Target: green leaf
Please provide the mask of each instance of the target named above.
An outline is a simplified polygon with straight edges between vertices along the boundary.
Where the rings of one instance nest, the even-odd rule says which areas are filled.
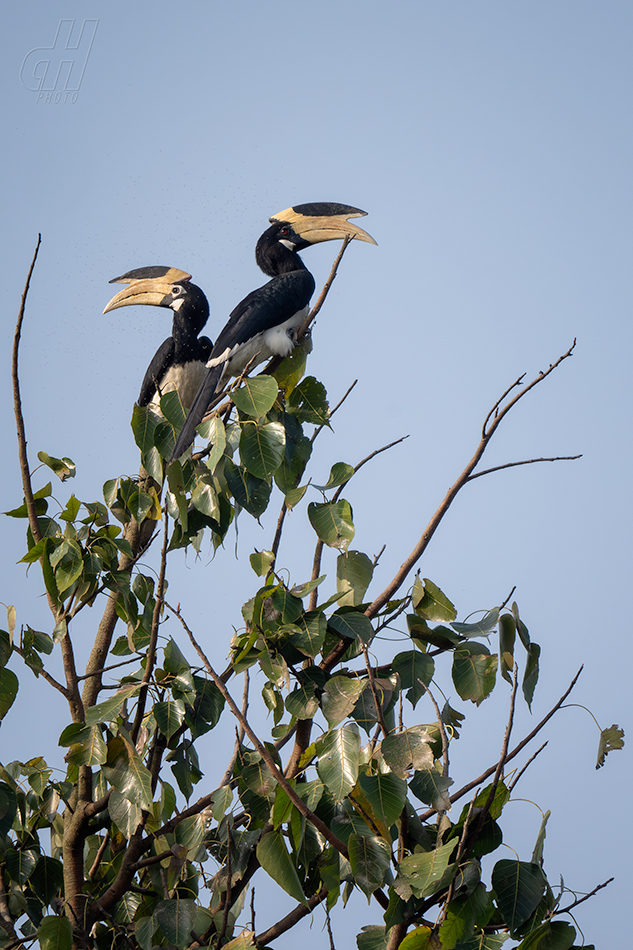
[[[275,558],[274,554],[270,551],[264,551],[260,552],[256,551],[252,555],[251,553],[249,560],[252,568],[258,577],[265,576],[268,572],[274,562]]]
[[[177,391],[173,390],[163,394],[160,398],[160,409],[163,416],[176,432],[179,432],[184,424],[187,414],[183,406]]]
[[[290,715],[297,719],[312,719],[319,709],[319,702],[312,685],[307,684],[301,685],[290,693],[285,700],[285,705],[286,709]]]
[[[390,864],[391,850],[382,837],[374,836],[367,836],[353,833],[349,836],[348,843],[349,859],[353,875],[357,884],[365,895],[369,898],[373,892],[383,884],[387,870]]]
[[[257,846],[256,852],[258,861],[270,877],[287,893],[296,901],[305,905],[306,901],[295,866],[287,850],[280,832],[272,831],[262,837]]]
[[[392,671],[400,676],[402,690],[409,690],[406,697],[414,707],[424,694],[432,679],[435,671],[435,664],[433,658],[417,650],[413,650],[397,654],[392,661],[391,666]]]
[[[431,806],[437,811],[446,811],[450,809],[451,805],[448,789],[452,786],[453,780],[447,776],[444,776],[433,768],[417,770],[409,785],[410,790],[420,801]]]
[[[135,832],[142,818],[142,810],[139,805],[131,802],[115,789],[111,793],[108,802],[108,813],[114,824],[124,837],[129,840]]]
[[[332,794],[336,801],[340,801],[347,796],[356,783],[358,775],[360,756],[360,739],[357,727],[350,725],[346,725],[325,735],[321,741],[317,770],[320,778]]]
[[[213,800],[211,806],[212,813],[213,817],[216,821],[220,821],[232,803],[233,795],[230,785],[219,788],[212,793]]]
[[[490,693],[495,685],[498,656],[490,654],[489,650],[482,644],[473,642],[460,645],[454,653],[452,676],[455,687],[462,700],[470,700],[479,705]]]
[[[325,485],[315,485],[314,487],[321,491],[325,491],[338,486],[346,484],[354,474],[354,467],[346,463],[338,462],[332,466],[328,480]]]
[[[151,776],[148,770],[143,764],[136,750],[129,740],[120,735],[108,741],[107,748],[108,754],[107,763],[103,767],[103,771],[106,778],[128,801],[148,810],[152,805]]]
[[[19,687],[19,682],[15,673],[5,667],[0,670],[0,720],[2,720],[13,704],[17,695]]]
[[[224,454],[226,446],[226,429],[221,419],[216,415],[212,415],[208,420],[198,426],[198,431],[201,437],[212,443],[212,447],[205,464],[209,471],[213,472]]]
[[[385,926],[381,925],[366,925],[361,928],[361,932],[357,936],[356,940],[358,950],[386,950],[387,946],[387,940],[385,932]]]
[[[450,865],[450,858],[457,845],[457,840],[453,839],[446,844],[430,852],[415,853],[404,858],[399,862],[398,875],[394,884],[394,889],[403,900],[408,900],[412,895],[419,899],[428,897],[445,887],[453,878],[457,870],[456,865]]]
[[[308,513],[309,519],[319,539],[329,546],[345,552],[355,533],[352,509],[349,503],[345,499],[341,499],[336,502],[330,502],[319,504],[311,502],[308,506]]]
[[[46,452],[40,451],[37,456],[40,461],[48,467],[59,477],[62,482],[75,476],[76,472],[76,468],[74,462],[70,459],[65,457],[61,459],[49,456]]]
[[[185,718],[185,705],[181,700],[156,703],[153,707],[153,711],[158,727],[163,735],[169,740],[178,730],[182,724]]]
[[[71,495],[63,512],[59,515],[60,519],[70,523],[75,521],[79,512],[82,503],[77,499],[75,495]]]
[[[7,870],[12,880],[22,885],[27,881],[34,869],[40,856],[38,852],[33,850],[25,850],[19,851],[10,849],[5,852],[4,859]]]
[[[63,867],[61,861],[52,858],[47,856],[41,856],[37,863],[29,878],[30,885],[35,893],[45,905],[48,905],[59,892],[63,882]]]
[[[71,950],[73,938],[72,927],[70,920],[66,917],[54,916],[46,916],[42,921],[37,930],[38,942],[41,950]]]
[[[194,507],[203,514],[219,522],[221,517],[218,496],[214,486],[205,481],[199,481],[191,495],[191,501]]]
[[[335,726],[351,713],[360,695],[367,686],[367,681],[352,679],[343,675],[334,675],[326,684],[321,699],[321,706],[329,727]]]
[[[68,761],[75,765],[100,765],[106,762],[107,756],[107,749],[99,725],[85,726],[79,722],[66,728],[60,737],[59,744],[63,746],[70,746],[71,751],[67,754]]]
[[[451,623],[452,628],[462,636],[466,638],[489,635],[496,626],[499,619],[499,609],[495,607],[486,613],[481,620],[473,623],[467,623],[455,622]]]
[[[361,774],[359,778],[359,784],[374,813],[388,828],[400,817],[406,801],[407,793],[407,785],[405,781],[390,773],[378,773],[374,775]]]
[[[85,719],[87,725],[95,725],[99,723],[108,723],[115,722],[118,717],[121,713],[122,708],[127,699],[137,694],[140,688],[139,684],[130,684],[120,688],[113,697],[87,709]]]
[[[284,426],[277,422],[272,422],[262,425],[254,423],[243,423],[240,441],[240,458],[243,466],[253,475],[258,478],[265,479],[272,477],[281,464],[284,455],[286,434]]]
[[[570,924],[563,921],[548,921],[530,934],[520,943],[521,950],[572,950],[576,936],[576,929]],[[587,945],[583,944],[583,950],[593,950]]]
[[[499,619],[499,648],[500,670],[502,677],[511,685],[513,681],[512,674],[514,667],[514,649],[516,630],[516,626],[514,618],[511,614],[506,613],[501,615]]]
[[[327,631],[327,620],[320,611],[312,611],[306,613],[296,621],[295,630],[289,638],[290,644],[310,658],[316,656],[320,651],[323,645]]]
[[[271,485],[266,481],[256,477],[243,468],[237,466],[227,458],[224,471],[229,489],[237,504],[255,518],[259,518],[266,509],[271,491]]]
[[[525,700],[530,710],[533,697],[539,674],[539,661],[541,649],[538,644],[531,642],[527,649],[527,662],[522,684],[522,688]]]
[[[345,595],[338,602],[340,606],[359,606],[362,602],[373,575],[373,563],[366,554],[356,551],[349,551],[337,557],[337,590]]]
[[[455,607],[446,596],[433,582],[426,578],[423,579],[423,585],[417,576],[414,584],[413,605],[416,612],[422,619],[432,622],[451,621],[455,620],[456,614]]]
[[[251,379],[246,379],[241,387],[231,393],[231,398],[241,413],[257,419],[269,412],[277,399],[278,389],[277,381],[272,376],[261,375]]]
[[[543,848],[546,835],[546,826],[551,813],[548,809],[543,816],[541,824],[533,852],[531,861],[534,864],[542,865],[543,859]]]
[[[17,810],[17,801],[16,794],[13,788],[4,782],[0,782],[0,835],[4,837],[10,832]]]
[[[329,409],[325,387],[318,381],[313,376],[304,378],[300,384],[294,389],[287,400],[287,409],[301,421],[319,425],[328,421],[329,415]]]
[[[12,644],[13,634],[4,630],[0,630],[0,668],[4,668],[11,656],[13,648]],[[16,609],[12,607],[11,610],[13,611]]]
[[[304,485],[296,488],[290,488],[285,494],[285,500],[287,508],[291,509],[299,503],[307,491],[308,485]]]
[[[157,426],[162,422],[161,417],[149,407],[142,407],[135,403],[133,409],[131,425],[136,444],[140,451],[144,454],[150,451],[155,446],[155,434]],[[108,499],[106,496],[106,502],[108,505]]]
[[[603,766],[608,753],[615,750],[622,749],[624,745],[624,731],[614,723],[612,726],[601,731],[596,767],[597,769]]]
[[[433,753],[430,747],[433,738],[423,726],[414,726],[398,734],[390,735],[384,738],[381,744],[381,751],[386,763],[396,775],[404,776],[411,769],[418,770],[432,767],[434,760]]]
[[[338,612],[329,617],[327,622],[329,627],[337,632],[340,636],[349,638],[355,640],[361,640],[366,644],[370,643],[373,638],[374,632],[371,622],[362,612],[348,610],[342,614]]]
[[[180,949],[186,947],[191,941],[191,932],[195,923],[197,906],[195,900],[185,899],[177,899],[173,900],[163,900],[156,905],[153,913],[166,940]]]
[[[539,865],[507,859],[502,859],[495,864],[492,874],[492,883],[496,894],[498,907],[512,935],[528,920],[538,905],[545,891],[547,883],[545,876]]]
[[[428,950],[433,931],[429,927],[422,925],[409,932],[402,941],[399,946],[399,950]]]
[[[61,593],[69,588],[81,574],[83,570],[82,552],[78,543],[70,539],[63,539],[55,548],[50,557],[50,563],[54,570],[57,589]]]

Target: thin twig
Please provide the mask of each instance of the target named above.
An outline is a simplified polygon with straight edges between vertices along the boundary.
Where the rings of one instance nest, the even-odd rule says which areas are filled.
[[[442,755],[443,761],[442,776],[447,778],[449,771],[449,744],[444,722],[438,704],[429,687],[423,684],[427,695],[429,696],[435,710],[442,743]]]
[[[524,773],[537,757],[545,748],[549,744],[546,740],[527,761],[521,769],[517,772],[512,781],[508,783],[508,791],[511,792],[514,788]]]
[[[607,886],[616,878],[612,877],[603,883],[598,885],[590,892],[581,898],[564,908],[555,911],[557,915],[570,912],[574,908],[596,894],[600,890]]]
[[[347,858],[348,854],[346,845],[329,829],[326,823],[313,813],[298,795],[278,767],[274,759],[240,711],[222,680],[215,671],[181,614],[177,611],[177,616],[208,673],[223,696],[232,713],[240,724],[278,783],[285,791],[293,804],[321,833],[337,851]]]
[[[12,356],[12,375],[14,406],[18,444],[19,459],[22,478],[22,482],[31,532],[36,543],[42,539],[31,482],[26,446],[25,425],[23,415],[18,371],[19,357],[19,350],[26,303],[31,280],[41,243],[41,234],[38,234],[38,239],[22,295],[14,337]],[[56,613],[49,596],[49,601],[54,614]]]
[[[561,707],[575,686],[583,670],[583,666],[581,666],[563,695],[555,705],[529,734],[517,744],[515,748],[505,756],[504,764],[510,761],[523,750],[542,729]],[[478,777],[460,789],[450,796],[450,800],[453,804],[496,772],[499,763],[495,763],[495,765],[489,768]],[[419,816],[421,821],[426,821],[435,813],[434,809],[430,809]]]
[[[279,936],[291,929],[301,920],[305,917],[309,915],[316,906],[327,897],[328,891],[324,885],[318,892],[307,900],[305,904],[299,904],[287,915],[261,934],[256,936],[255,941],[255,946],[266,946]]]
[[[482,830],[486,818],[494,801],[496,792],[507,757],[507,752],[513,724],[518,684],[518,667],[515,662],[513,680],[508,719],[505,731],[501,752],[487,799],[481,811],[478,816],[473,835],[475,841]]]
[[[151,634],[146,656],[146,664],[137,703],[137,709],[133,728],[131,734],[132,742],[135,746],[145,712],[145,707],[149,686],[153,673],[156,656],[156,650],[161,610],[163,605],[164,598],[167,552],[169,538],[168,523],[169,519],[166,508],[164,514],[163,540],[159,574],[152,620]]]
[[[469,476],[466,481],[470,482],[479,477],[501,470],[519,466],[544,462],[554,462],[566,460],[575,460],[582,458],[582,454],[571,456],[567,456],[543,458],[537,458],[507,463],[495,466],[488,469],[477,472]]]
[[[371,620],[392,597],[404,582],[412,569],[421,557],[456,496],[468,481],[482,457],[491,439],[501,422],[507,414],[517,403],[523,397],[548,376],[566,359],[572,354],[576,340],[573,345],[546,370],[542,372],[501,409],[499,407],[503,400],[522,381],[523,377],[512,384],[489,412],[483,425],[480,441],[473,455],[458,478],[449,489],[414,548],[391,581],[365,612]]]

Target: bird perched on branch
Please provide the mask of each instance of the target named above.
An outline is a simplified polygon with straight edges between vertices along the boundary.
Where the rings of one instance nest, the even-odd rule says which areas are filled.
[[[271,225],[258,240],[255,253],[257,265],[271,280],[245,297],[235,308],[217,339],[207,363],[208,371],[192,405],[174,450],[172,460],[180,457],[194,441],[196,430],[226,379],[274,356],[288,357],[296,341],[296,333],[307,317],[310,299],[315,289],[315,282],[298,253],[313,244],[349,237],[376,245],[371,235],[346,219],[363,216],[367,213],[351,206],[336,203],[322,202],[296,205],[269,218]]]
[[[191,275],[175,268],[160,266],[152,266],[134,269],[109,282],[129,285],[113,297],[104,309],[104,314],[117,308],[136,304],[157,306],[171,309],[173,313],[172,334],[161,345],[152,359],[142,382],[138,403],[142,407],[150,405],[159,410],[161,394],[176,390],[184,407],[189,408],[207,372],[206,366],[214,346],[207,336],[198,336],[208,320],[209,308],[207,298],[201,289],[190,282]]]

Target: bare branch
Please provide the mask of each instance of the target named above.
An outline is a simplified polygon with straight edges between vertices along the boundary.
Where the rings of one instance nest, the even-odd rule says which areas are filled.
[[[472,481],[477,478],[501,470],[519,466],[544,462],[554,462],[566,460],[575,460],[582,458],[582,454],[571,456],[567,456],[543,458],[537,458],[508,463],[503,464],[484,470],[474,473],[467,478],[467,481]]]
[[[35,265],[41,243],[41,233],[38,238],[32,261],[30,266],[21,300],[14,338],[12,356],[12,380],[19,458],[23,488],[31,532],[36,543],[42,539],[31,482],[30,472],[28,463],[25,427],[23,415],[18,371],[19,361],[19,349],[26,302]],[[56,617],[56,610],[49,597],[49,604]]]
[[[364,612],[372,619],[392,597],[404,582],[412,569],[421,557],[456,496],[468,481],[482,457],[492,437],[503,419],[519,400],[546,378],[566,359],[571,355],[575,345],[575,340],[571,348],[545,371],[541,373],[502,408],[498,408],[511,390],[521,384],[522,377],[511,385],[495,404],[485,420],[480,441],[472,457],[458,478],[447,492],[442,502],[432,517],[417,544],[394,577],[384,590]]]
[[[301,920],[310,914],[315,907],[327,897],[328,889],[324,886],[317,893],[307,900],[305,904],[299,904],[288,914],[267,930],[255,937],[255,945],[260,946],[265,946],[271,943],[275,939],[295,926]]]
[[[160,568],[153,614],[150,641],[147,649],[145,669],[138,698],[135,720],[131,735],[133,744],[136,744],[144,715],[147,695],[154,668],[161,610],[164,602],[165,579],[168,542],[169,538],[168,525],[168,514],[165,507],[164,517],[163,541],[161,555]]]
[[[179,612],[177,616],[208,673],[223,696],[232,713],[238,721],[277,781],[285,791],[295,807],[313,824],[337,851],[347,858],[348,854],[345,844],[335,835],[331,831],[328,826],[309,809],[295,791],[278,767],[274,759],[268,750],[263,744],[235,703],[224,683],[212,667],[207,657]]]
[[[548,744],[546,740],[527,761],[524,765],[516,774],[512,781],[508,783],[508,790],[512,791],[524,773],[527,769]]]
[[[510,761],[525,748],[562,706],[576,684],[583,670],[583,666],[581,666],[563,695],[555,705],[529,734],[510,752],[504,758],[504,764]],[[499,762],[450,796],[451,803],[457,801],[496,772]],[[419,816],[421,821],[427,821],[434,813],[434,809],[430,809]]]
[[[598,885],[590,892],[566,907],[555,911],[556,915],[570,912],[574,908],[596,894],[600,890],[609,885],[614,880],[613,876],[603,883]]]

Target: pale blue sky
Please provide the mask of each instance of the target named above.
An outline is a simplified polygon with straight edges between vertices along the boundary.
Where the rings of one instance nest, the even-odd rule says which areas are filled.
[[[322,485],[333,461],[356,462],[373,449],[409,432],[410,440],[368,465],[346,491],[358,524],[354,546],[373,556],[386,542],[377,589],[393,574],[472,452],[483,417],[499,394],[524,370],[532,378],[578,339],[576,354],[505,422],[486,465],[528,457],[584,453],[580,462],[524,467],[478,480],[464,491],[429,549],[421,569],[450,595],[463,615],[499,603],[512,587],[533,637],[542,645],[542,676],[533,706],[535,720],[559,697],[582,662],[586,670],[573,698],[590,707],[603,726],[630,723],[630,636],[624,612],[631,590],[631,293],[633,9],[629,3],[574,0],[503,2],[273,2],[91,3],[36,1],[4,13],[3,99],[4,339],[9,352],[22,287],[39,230],[44,238],[29,301],[21,364],[31,463],[40,449],[75,459],[79,476],[67,486],[86,501],[99,497],[103,480],[139,467],[128,421],[146,364],[170,328],[169,313],[141,307],[101,314],[112,292],[107,280],[135,266],[162,263],[188,270],[209,295],[213,338],[236,302],[264,280],[254,264],[254,246],[270,215],[295,203],[332,199],[368,210],[364,224],[380,246],[352,245],[315,331],[310,371],[323,380],[334,403],[357,376],[357,389],[322,442],[312,476]],[[579,909],[577,920],[598,948],[622,946],[628,929],[631,765],[627,748],[594,772],[597,731],[585,711],[564,710],[549,731],[550,744],[516,791],[552,812],[544,855],[550,879],[585,892],[615,873],[615,883]],[[262,528],[242,517],[237,562],[232,537],[215,561],[173,558],[170,593],[221,667],[241,604],[257,587],[246,558],[253,546],[270,546],[276,505]],[[31,50],[52,46],[60,20],[99,21],[79,90],[64,103],[37,93]],[[23,691],[0,736],[0,759],[32,756],[54,746],[68,716],[53,693],[42,723],[42,695],[26,670]],[[506,696],[466,711],[473,725],[452,753],[457,783],[488,766],[501,744]],[[5,521],[0,598],[16,604],[19,622],[49,629],[36,578],[17,566],[24,526]],[[21,498],[7,358],[0,388],[0,417],[5,448],[1,508],[13,508]],[[536,808],[519,802],[508,807],[504,839],[528,861],[541,818]],[[282,554],[298,582],[308,577],[311,554],[298,547],[305,515],[297,511]],[[319,284],[326,277],[336,247],[324,244],[304,256]],[[339,915],[339,946],[352,946],[352,927]],[[378,908],[358,905],[364,922],[379,922]],[[213,787],[214,764],[210,745],[205,770]],[[533,720],[522,710],[516,736]],[[94,618],[83,620],[87,643]],[[315,946],[322,921],[314,915]]]

